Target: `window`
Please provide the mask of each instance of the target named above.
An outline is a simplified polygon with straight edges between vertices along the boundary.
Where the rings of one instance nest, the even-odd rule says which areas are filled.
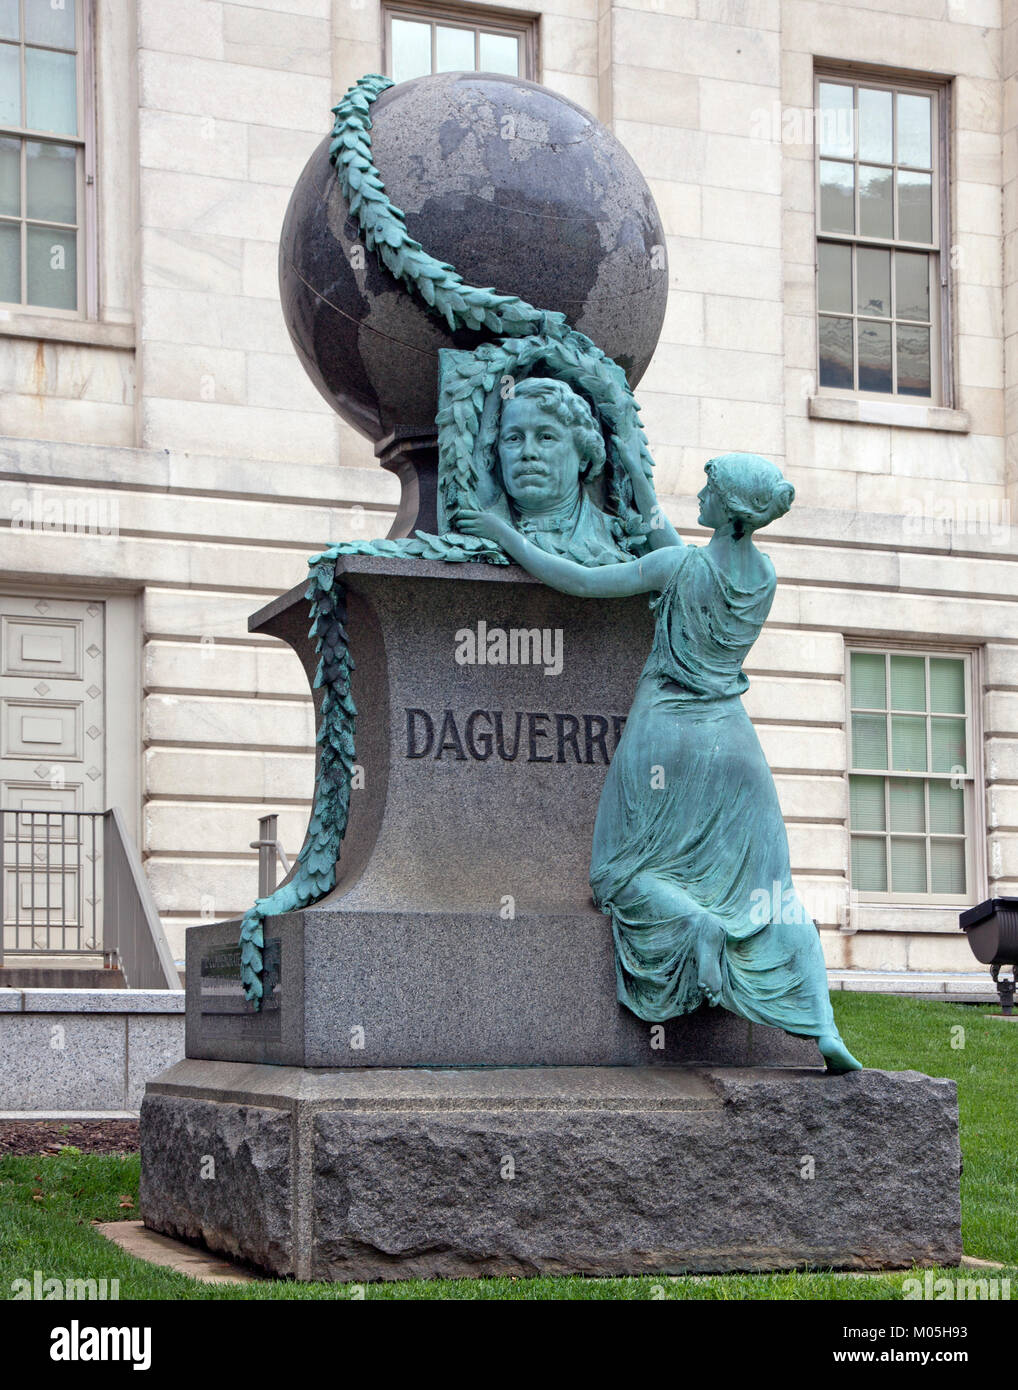
[[[816,190],[818,349],[819,388],[928,404],[950,404],[944,345],[946,265],[942,264],[942,248],[949,244],[942,222],[948,201],[945,192],[944,89],[902,81],[890,82],[832,74],[816,76]]]
[[[970,708],[970,658],[962,654],[922,654],[911,651],[854,651],[850,652],[850,814],[852,887],[863,897],[934,900],[946,904],[970,901],[973,888],[972,826],[974,810],[974,776]]]
[[[0,303],[9,306],[28,306],[63,315],[81,315],[88,308],[85,244],[86,207],[94,190],[91,141],[85,141],[92,113],[84,73],[86,45],[84,0],[0,0]]]
[[[440,5],[420,10],[411,7],[387,6],[385,12],[386,73],[397,83],[427,74],[451,71],[482,71],[515,75],[533,79],[536,75],[536,31],[533,19],[497,11],[486,11],[470,7],[446,9]]]

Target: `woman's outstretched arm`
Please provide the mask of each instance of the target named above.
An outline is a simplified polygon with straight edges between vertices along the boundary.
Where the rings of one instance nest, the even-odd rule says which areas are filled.
[[[684,558],[685,547],[668,547],[653,551],[643,558],[616,564],[588,567],[546,552],[534,546],[503,520],[491,513],[462,509],[457,514],[457,528],[468,534],[490,538],[534,576],[555,589],[580,597],[623,597],[662,590]]]

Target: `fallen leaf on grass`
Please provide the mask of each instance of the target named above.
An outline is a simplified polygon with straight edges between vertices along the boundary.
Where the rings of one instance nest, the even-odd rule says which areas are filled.
[[[133,1208],[135,1204],[132,1197],[125,1194],[120,1197],[118,1204],[120,1208]]]

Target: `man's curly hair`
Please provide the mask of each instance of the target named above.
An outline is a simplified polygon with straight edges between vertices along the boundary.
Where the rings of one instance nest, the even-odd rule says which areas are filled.
[[[506,400],[526,398],[537,400],[562,424],[573,432],[581,459],[581,475],[586,481],[596,479],[604,468],[606,457],[604,440],[588,401],[557,378],[528,377],[514,386],[512,395]]]

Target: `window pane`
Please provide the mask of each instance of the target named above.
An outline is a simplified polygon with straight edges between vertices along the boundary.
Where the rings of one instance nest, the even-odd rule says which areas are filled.
[[[864,247],[860,247],[857,252],[858,310],[859,314],[890,316],[890,251]]]
[[[27,230],[27,297],[29,304],[70,310],[77,309],[76,246],[76,233],[29,226]]]
[[[0,213],[15,216],[20,214],[20,141],[16,139],[0,139]]]
[[[879,831],[886,829],[884,778],[853,775],[850,778],[850,799],[851,825],[853,830]]]
[[[891,170],[859,165],[860,191],[860,230],[863,235],[887,238],[893,237],[892,202],[892,175]]]
[[[931,143],[931,100],[929,96],[900,92],[897,97],[898,113],[898,142],[897,163],[928,169],[932,168]]]
[[[896,715],[891,718],[892,732],[892,766],[895,771],[925,771],[927,767],[926,740],[926,721],[924,717],[902,716]]]
[[[822,316],[819,320],[819,382],[821,386],[852,389],[854,384],[852,350],[852,320]]]
[[[519,40],[517,36],[480,32],[480,71],[518,75],[520,71],[519,50]]]
[[[930,322],[929,272],[929,256],[924,254],[898,251],[895,255],[896,317]]]
[[[933,766],[932,770],[936,772],[966,771],[965,721],[961,719],[941,718],[934,717],[931,722],[931,749]]]
[[[908,833],[926,833],[925,798],[925,783],[919,779],[891,779],[889,791],[890,819],[891,832]]]
[[[851,703],[853,708],[874,709],[886,709],[885,666],[884,654],[853,652],[850,659],[851,685]]]
[[[8,44],[0,44],[0,124],[10,126],[21,126],[20,68],[19,61],[19,49]]]
[[[892,92],[861,88],[858,95],[859,111],[859,157],[863,160],[890,164],[893,160],[892,137]]]
[[[964,894],[967,890],[966,881],[964,841],[946,841],[933,839],[931,843],[931,891],[935,893],[954,894]]]
[[[818,248],[819,256],[819,306],[821,310],[852,313],[851,263],[851,247],[844,245],[821,241]]]
[[[884,716],[852,714],[852,745],[853,767],[887,769],[886,721]]]
[[[853,87],[821,81],[819,86],[820,118],[819,141],[821,154],[850,159],[854,156],[854,132]]]
[[[72,223],[76,223],[76,188],[77,160],[75,147],[44,142],[26,142],[27,217],[41,220]]]
[[[858,371],[859,390],[887,392],[892,391],[891,358],[891,326],[861,320],[859,324]]]
[[[0,0],[0,38],[18,39],[20,35],[19,26],[19,7],[18,0]]]
[[[928,243],[932,242],[932,183],[930,175],[904,171],[898,172],[899,222],[899,236],[902,240]]]
[[[392,78],[397,83],[431,73],[431,28],[429,24],[395,18],[391,20],[392,54]]]
[[[854,165],[820,160],[820,173],[821,229],[826,231],[854,232]]]
[[[21,267],[20,226],[0,223],[0,301],[11,303],[21,303]]]
[[[898,378],[897,389],[899,394],[926,397],[931,397],[931,371],[930,328],[908,325],[897,325]]]
[[[461,71],[475,71],[475,30],[438,25],[436,29],[436,72]]]
[[[932,833],[953,834],[964,834],[964,793],[962,789],[952,787],[948,782],[932,780],[929,784],[930,828]]]
[[[926,893],[926,846],[924,840],[891,839],[891,891],[897,893]]]
[[[891,707],[896,710],[915,711],[926,711],[925,675],[925,661],[923,657],[891,655],[890,660],[890,675]]]
[[[27,43],[37,43],[52,47],[75,49],[75,0],[25,0],[25,38]]]
[[[852,836],[852,887],[861,892],[882,892],[887,890],[886,842],[883,838],[856,837]]]
[[[965,679],[964,664],[962,660],[947,658],[930,658],[931,710],[936,713],[965,713]]]
[[[40,49],[26,48],[26,125],[31,129],[73,135],[77,133],[76,61],[73,54],[57,53]]]

